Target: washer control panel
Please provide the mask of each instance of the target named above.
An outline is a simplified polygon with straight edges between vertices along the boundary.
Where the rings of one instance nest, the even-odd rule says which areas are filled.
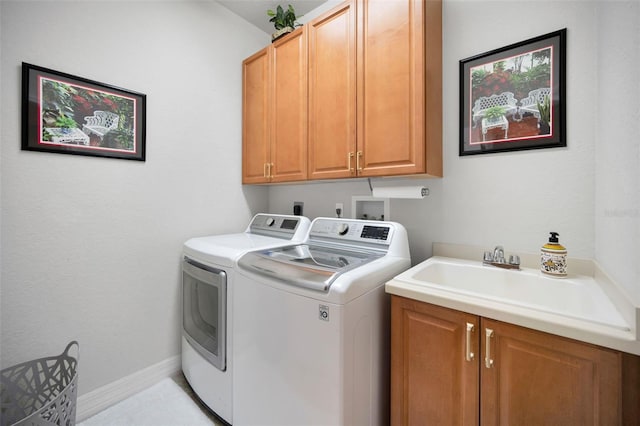
[[[317,218],[312,222],[311,229],[309,234],[311,238],[315,238],[345,240],[352,242],[369,243],[389,245],[393,236],[393,223],[373,221],[354,220],[345,219]]]

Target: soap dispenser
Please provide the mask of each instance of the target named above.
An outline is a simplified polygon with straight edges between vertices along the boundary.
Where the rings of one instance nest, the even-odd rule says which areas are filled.
[[[541,271],[548,275],[556,277],[566,277],[567,273],[567,263],[566,259],[567,255],[567,251],[565,247],[560,244],[558,239],[559,235],[557,232],[550,232],[549,242],[542,246],[541,251]]]

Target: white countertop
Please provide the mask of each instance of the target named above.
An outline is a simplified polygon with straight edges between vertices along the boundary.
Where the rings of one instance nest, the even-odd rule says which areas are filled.
[[[547,278],[537,269],[525,267],[518,271],[507,271],[491,266],[483,266],[482,262],[441,256],[435,256],[406,271],[385,284],[388,293],[550,333],[634,354],[640,356],[640,343],[638,334],[640,319],[640,308],[626,298],[624,292],[601,271],[596,264],[590,265],[583,259],[577,273],[570,273],[566,279]],[[474,273],[483,276],[486,282],[475,285],[472,280],[455,278],[460,285],[451,286],[445,284],[446,279],[452,279],[451,275],[439,277],[438,266],[443,266],[448,272],[459,270],[472,277]],[[432,273],[428,275],[420,273],[430,266]],[[529,284],[519,285],[529,279]],[[496,271],[494,280],[492,267]]]

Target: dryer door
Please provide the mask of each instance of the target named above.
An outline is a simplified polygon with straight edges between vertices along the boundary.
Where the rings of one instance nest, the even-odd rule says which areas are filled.
[[[217,269],[200,264],[186,257],[183,262],[183,334],[191,346],[213,365],[221,371],[226,371],[226,312],[227,306],[226,287],[227,281],[225,272]]]

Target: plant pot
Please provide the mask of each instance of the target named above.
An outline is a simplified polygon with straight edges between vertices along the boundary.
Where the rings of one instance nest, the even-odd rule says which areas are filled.
[[[541,121],[539,123],[539,135],[546,135],[550,134],[550,126],[548,123]]]
[[[294,31],[294,27],[285,27],[281,29],[276,31],[277,32],[272,33],[272,42],[274,42],[285,35],[290,33]]]

